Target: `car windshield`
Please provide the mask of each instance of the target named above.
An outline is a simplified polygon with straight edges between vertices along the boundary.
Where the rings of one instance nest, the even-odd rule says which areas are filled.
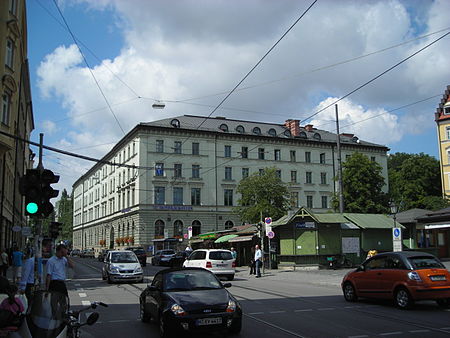
[[[425,257],[409,257],[408,259],[412,264],[415,270],[416,269],[421,269],[440,268],[445,268],[442,263],[439,262],[436,258],[427,256],[423,256]]]
[[[164,250],[160,253],[163,255],[171,255],[176,253],[172,250]]]
[[[197,290],[220,289],[223,287],[219,280],[211,273],[207,271],[197,270],[188,270],[184,271],[176,271],[164,274],[164,291],[190,291]]]
[[[132,252],[120,252],[116,253],[113,253],[111,258],[111,262],[114,263],[133,263],[137,262],[137,259],[134,253]]]
[[[132,251],[136,254],[141,254],[139,255],[145,254],[145,251],[142,249],[135,249]]]
[[[229,260],[233,259],[231,252],[227,251],[211,251],[209,254],[209,259],[214,260]]]

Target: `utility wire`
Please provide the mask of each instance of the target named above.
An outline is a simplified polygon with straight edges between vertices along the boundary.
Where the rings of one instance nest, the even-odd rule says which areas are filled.
[[[77,40],[71,30],[65,18],[58,5],[56,0],[53,0],[54,3],[66,26],[68,31],[69,32],[79,51],[82,56],[85,63],[98,88],[106,103],[110,111],[124,135],[126,134],[112,108],[110,104],[98,82],[86,58],[79,45]]]
[[[316,112],[308,117],[303,119],[303,121],[306,121],[317,115],[321,112],[327,109],[332,106],[361,89],[395,68],[410,59],[416,55],[429,47],[445,37],[450,34],[450,32],[447,32],[447,33],[438,38],[412,54],[381,73],[370,80],[359,86],[345,95],[341,97],[332,103],[321,109]]]

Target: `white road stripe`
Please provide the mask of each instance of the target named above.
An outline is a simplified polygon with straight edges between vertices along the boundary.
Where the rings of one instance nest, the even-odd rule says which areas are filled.
[[[74,286],[81,286],[81,284],[77,283],[75,283]]]
[[[251,313],[248,314],[252,315],[257,315],[264,314],[264,312],[255,312]]]
[[[85,293],[79,293],[79,297],[82,298],[88,297],[87,296],[87,294]]]
[[[333,310],[335,309],[333,308],[319,308],[318,310],[320,311]]]
[[[397,332],[393,332],[381,333],[378,335],[382,336],[397,335],[404,333],[400,331],[395,331]]]
[[[81,302],[83,306],[87,306],[91,305],[91,302],[89,301],[84,300]]]
[[[313,309],[301,309],[297,310],[294,310],[294,312],[302,312],[313,311]]]
[[[411,330],[408,332],[413,333],[421,333],[428,332],[431,330],[424,329],[422,330]]]
[[[279,313],[284,313],[287,311],[272,311],[268,313],[274,314]]]

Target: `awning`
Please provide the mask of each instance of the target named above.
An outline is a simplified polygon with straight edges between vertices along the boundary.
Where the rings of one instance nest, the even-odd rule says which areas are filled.
[[[424,227],[426,230],[431,229],[435,229],[450,228],[450,224],[428,224],[430,225],[425,225],[425,227]]]
[[[254,235],[250,235],[252,236],[241,236],[235,237],[229,240],[228,242],[234,242],[232,243],[237,242],[251,241],[253,239]]]
[[[238,235],[232,234],[228,235],[226,235],[222,236],[214,241],[214,243],[220,243],[227,242],[231,239],[237,237],[238,237]]]
[[[192,244],[197,243],[201,243],[205,241],[202,239],[192,239],[188,241]]]

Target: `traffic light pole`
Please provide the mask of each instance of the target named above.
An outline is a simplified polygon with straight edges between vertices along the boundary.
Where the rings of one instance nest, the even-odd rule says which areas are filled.
[[[39,162],[37,167],[41,172],[44,169],[42,160],[43,154],[43,140],[44,134],[42,133],[39,134],[40,139],[39,146]]]
[[[35,219],[36,223],[35,224],[35,244],[34,242],[35,256],[34,273],[35,279],[35,289],[40,290],[41,281],[39,273],[39,265],[42,260],[42,219],[40,216]],[[44,169],[42,160],[43,154],[43,139],[44,133],[39,134],[40,139],[39,146],[39,162],[37,167],[41,173]],[[43,270],[43,266],[42,269]]]

